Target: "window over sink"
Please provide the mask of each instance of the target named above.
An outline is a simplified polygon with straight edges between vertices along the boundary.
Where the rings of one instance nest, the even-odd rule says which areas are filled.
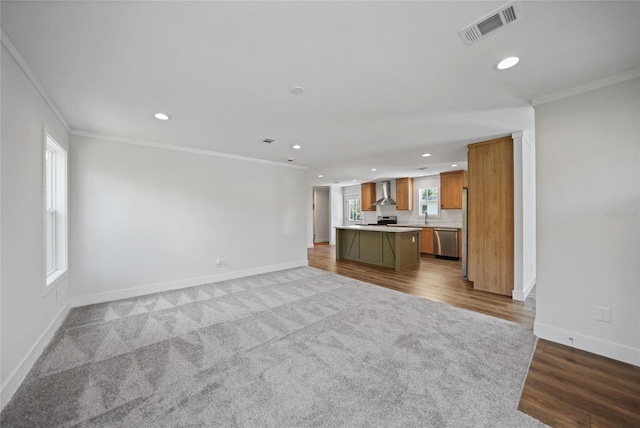
[[[430,218],[439,218],[440,211],[439,196],[439,187],[424,187],[418,189],[418,198],[419,216],[424,216],[426,211]]]

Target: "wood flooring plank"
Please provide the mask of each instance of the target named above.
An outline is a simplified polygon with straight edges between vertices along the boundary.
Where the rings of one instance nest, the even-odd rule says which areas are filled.
[[[518,410],[528,414],[545,423],[554,427],[589,427],[591,423],[591,418],[589,412],[567,403],[553,395],[549,394],[545,392],[545,382],[531,379],[527,379],[521,398]]]

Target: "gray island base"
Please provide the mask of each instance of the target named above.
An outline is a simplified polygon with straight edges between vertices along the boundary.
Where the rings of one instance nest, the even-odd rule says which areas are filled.
[[[420,262],[420,228],[368,226],[357,226],[350,226],[336,227],[336,259],[347,259],[380,266],[392,268],[399,271],[419,266]]]

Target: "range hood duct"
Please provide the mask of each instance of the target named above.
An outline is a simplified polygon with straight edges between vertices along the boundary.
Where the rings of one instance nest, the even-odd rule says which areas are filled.
[[[375,202],[373,205],[378,206],[396,205],[396,203],[390,196],[390,181],[383,181],[385,182],[381,182],[382,186],[382,189],[383,197]]]

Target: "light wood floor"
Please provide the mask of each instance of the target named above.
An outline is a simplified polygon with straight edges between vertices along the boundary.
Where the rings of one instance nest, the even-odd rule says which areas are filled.
[[[640,368],[551,342],[539,339],[518,409],[553,427],[640,427]],[[535,316],[535,297],[519,302],[508,297],[474,290],[471,283],[464,281],[461,274],[461,261],[437,259],[431,256],[422,256],[419,268],[402,272],[346,260],[335,260],[335,246],[318,245],[307,251],[310,266],[425,298],[519,323],[532,329]]]

